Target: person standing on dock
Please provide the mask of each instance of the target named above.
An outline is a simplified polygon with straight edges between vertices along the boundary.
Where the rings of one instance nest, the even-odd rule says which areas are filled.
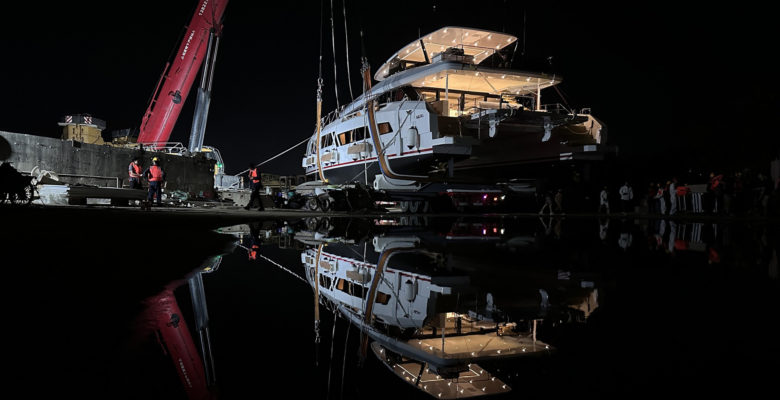
[[[129,180],[129,189],[142,189],[141,179],[142,177],[142,168],[140,164],[140,157],[134,157],[128,168]]]
[[[717,175],[712,171],[709,176],[710,176],[709,185],[708,183],[707,191],[710,198],[710,211],[714,214],[719,214],[723,207],[723,180],[724,178],[722,174]]]
[[[248,204],[244,208],[245,210],[249,210],[254,207],[255,202],[258,202],[258,211],[264,211],[264,207],[260,198],[260,191],[262,188],[261,176],[257,168],[254,163],[250,163],[247,175],[248,176],[251,190],[252,190]]]
[[[690,193],[690,189],[686,183],[684,183],[681,185],[676,187],[676,191],[677,201],[678,207],[681,212],[687,212],[688,196]]]
[[[163,185],[166,178],[166,173],[159,164],[159,159],[155,156],[152,160],[152,165],[144,171],[143,175],[149,182],[149,189],[147,197],[147,201],[151,204],[155,197],[157,206],[161,206],[162,185]]]
[[[610,212],[609,199],[608,193],[607,186],[604,186],[600,193],[599,199],[600,197],[599,213],[604,213],[609,214]]]
[[[539,214],[544,214],[544,213],[546,209],[548,214],[553,214],[553,196],[548,190],[544,195],[544,203],[540,211],[539,210]]]
[[[656,194],[653,200],[656,200],[658,209],[656,211],[662,215],[666,215],[666,204],[664,196],[665,188],[659,182],[656,186]]]
[[[559,188],[554,196],[555,206],[554,212],[559,213],[563,213],[563,189]]]
[[[678,209],[677,188],[677,178],[673,177],[671,181],[668,182],[668,187],[667,194],[669,198],[670,207],[669,211],[669,215],[675,215]]]
[[[621,211],[625,213],[633,209],[631,207],[631,202],[633,199],[633,191],[627,180],[619,190],[619,194],[621,203]]]

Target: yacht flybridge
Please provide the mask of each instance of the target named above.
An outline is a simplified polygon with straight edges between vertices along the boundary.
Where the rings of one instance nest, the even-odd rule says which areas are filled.
[[[514,179],[517,166],[598,157],[603,155],[605,127],[587,111],[568,110],[560,105],[551,106],[542,104],[542,91],[561,83],[560,76],[504,68],[503,50],[517,41],[516,37],[503,33],[460,27],[444,27],[407,44],[386,61],[375,73],[376,85],[371,85],[369,73],[364,68],[365,92],[353,101],[323,118],[321,127],[310,139],[302,164],[310,178],[334,184],[362,183],[377,190],[418,190],[427,183],[473,178]]]

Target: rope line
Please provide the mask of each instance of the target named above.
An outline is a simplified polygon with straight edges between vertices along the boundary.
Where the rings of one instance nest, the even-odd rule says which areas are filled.
[[[273,160],[294,149],[305,143],[311,139],[307,138],[302,141],[270,158],[254,166],[257,167],[261,166]],[[235,175],[235,176],[239,176],[249,171],[246,169],[236,174]]]
[[[304,278],[288,269],[280,264],[261,254],[258,254],[258,256],[264,259],[270,263],[278,267],[292,275],[297,278],[303,282],[308,286],[310,284]]]

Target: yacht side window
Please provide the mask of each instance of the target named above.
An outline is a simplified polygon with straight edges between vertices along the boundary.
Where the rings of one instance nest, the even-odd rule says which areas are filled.
[[[319,281],[321,287],[327,288],[330,289],[332,281],[331,278],[322,274],[321,274],[319,278],[320,283]]]
[[[359,127],[353,131],[354,141],[360,141],[366,138],[367,136],[365,132],[367,128],[363,127]]]
[[[330,134],[325,134],[321,139],[321,148],[324,148],[332,145],[333,143],[333,135],[329,133]]]
[[[382,134],[390,133],[392,132],[392,128],[390,124],[387,122],[382,122],[384,123],[379,123],[378,126],[379,133]]]
[[[353,131],[347,131],[339,134],[338,137],[339,145],[345,145],[351,143],[353,138]]]
[[[375,302],[380,304],[387,305],[389,302],[392,296],[389,294],[379,291],[381,292],[378,292],[376,297]]]

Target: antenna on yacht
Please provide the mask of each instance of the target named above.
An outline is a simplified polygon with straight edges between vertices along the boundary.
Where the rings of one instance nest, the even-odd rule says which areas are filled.
[[[523,47],[521,55],[525,58],[526,46],[526,11],[524,8],[523,13]]]
[[[521,55],[525,60],[526,44],[526,11],[524,8],[523,13],[523,31],[522,36],[523,46],[522,50]],[[515,44],[514,51],[513,49],[512,57],[509,63],[509,68],[512,68],[514,58],[516,54],[519,42],[520,41],[516,41]]]

